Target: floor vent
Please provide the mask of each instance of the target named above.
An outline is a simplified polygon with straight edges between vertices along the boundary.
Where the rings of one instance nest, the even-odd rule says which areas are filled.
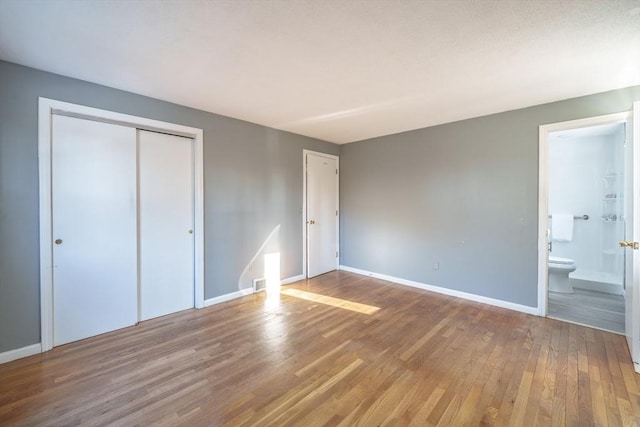
[[[253,279],[252,284],[253,282],[253,291],[254,293],[261,292],[265,291],[266,287],[266,279],[264,278],[255,278],[257,279]]]

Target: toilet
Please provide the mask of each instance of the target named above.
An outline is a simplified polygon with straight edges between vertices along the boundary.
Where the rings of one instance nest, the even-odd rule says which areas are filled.
[[[574,293],[573,288],[570,281],[569,274],[577,269],[574,260],[569,258],[554,257],[550,256],[548,265],[549,269],[548,281],[549,283],[549,291],[561,293]]]

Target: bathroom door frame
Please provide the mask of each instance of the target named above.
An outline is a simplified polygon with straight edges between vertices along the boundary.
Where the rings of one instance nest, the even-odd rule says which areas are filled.
[[[632,118],[632,111],[624,112],[554,123],[539,126],[539,179],[538,202],[538,316],[547,317],[548,309],[548,244],[549,240],[548,231],[549,224],[548,213],[549,177],[549,133],[554,132],[608,124],[626,123]]]

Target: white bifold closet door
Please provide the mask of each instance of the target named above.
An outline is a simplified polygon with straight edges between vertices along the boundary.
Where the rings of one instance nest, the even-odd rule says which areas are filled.
[[[145,320],[194,307],[194,260],[193,209],[193,139],[148,131],[138,130],[139,156],[139,255],[140,263],[140,319]]]
[[[135,324],[138,319],[137,288],[136,193],[136,130],[132,128],[69,117],[54,115],[52,129],[52,177],[53,299],[53,325],[54,345],[60,345]]]

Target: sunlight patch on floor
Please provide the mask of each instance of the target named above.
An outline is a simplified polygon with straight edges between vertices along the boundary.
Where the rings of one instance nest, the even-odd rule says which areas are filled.
[[[298,298],[323,304],[345,309],[365,314],[372,314],[379,310],[379,307],[372,306],[343,299],[326,296],[318,294],[297,289],[286,288],[281,290],[280,293],[289,296]]]

